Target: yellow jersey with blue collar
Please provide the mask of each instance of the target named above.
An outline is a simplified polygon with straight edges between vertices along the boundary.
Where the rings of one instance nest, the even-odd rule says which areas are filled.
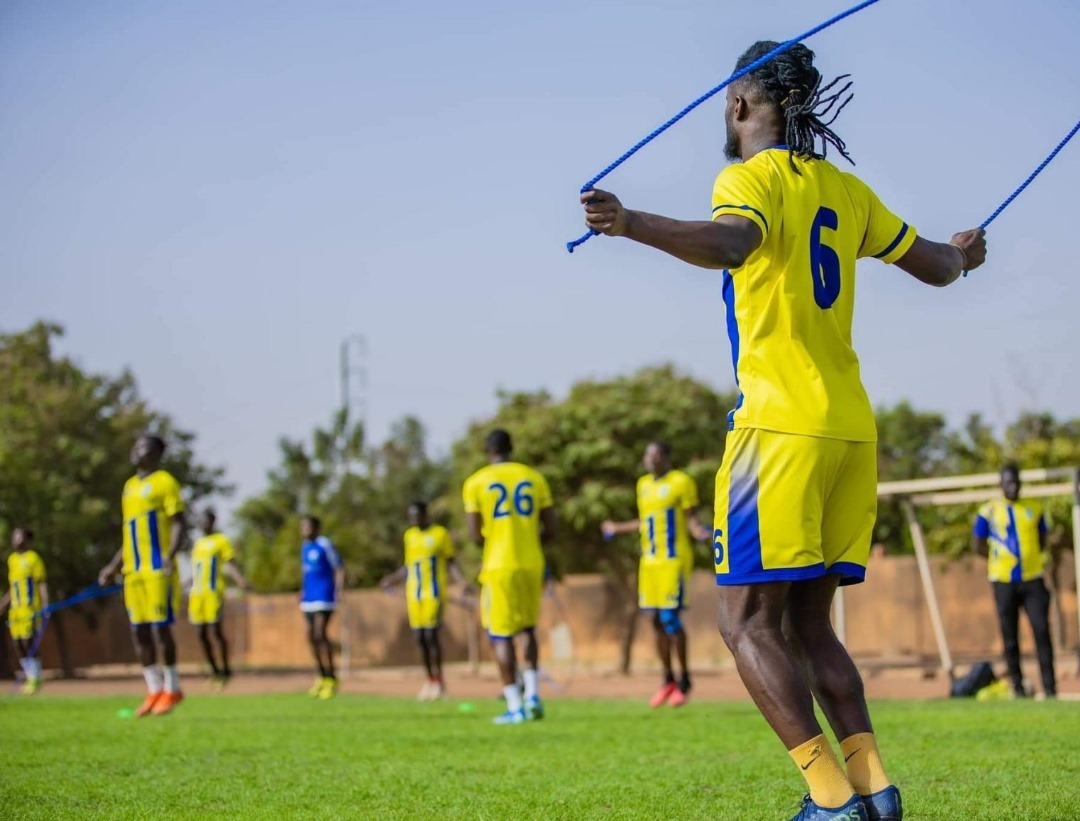
[[[8,574],[10,589],[10,605],[13,612],[18,611],[35,613],[41,609],[42,603],[40,585],[46,581],[45,565],[39,554],[29,549],[21,552],[13,551],[8,560]]]
[[[465,513],[478,513],[482,517],[484,542],[481,577],[489,571],[535,570],[542,573],[545,563],[541,541],[539,511],[553,506],[552,494],[545,478],[536,470],[526,465],[510,461],[491,464],[478,470],[467,479],[462,490]]]
[[[825,160],[790,158],[786,145],[763,150],[745,162],[726,167],[716,178],[712,197],[713,219],[734,214],[751,220],[761,229],[763,241],[740,268],[724,273],[723,290],[734,369],[741,397],[729,417],[729,429],[751,428],[845,440],[873,442],[877,437],[873,411],[862,383],[858,360],[851,344],[856,260],[870,256],[891,264],[904,255],[915,241],[917,231],[885,208],[871,189],[862,181]]]
[[[454,553],[451,537],[446,528],[440,525],[432,525],[425,529],[411,527],[404,533],[404,551],[407,574],[406,589],[408,598],[414,600],[431,599],[440,600],[445,593],[447,581],[447,566]]]
[[[191,554],[192,570],[192,585],[191,590],[192,594],[209,593],[224,595],[226,584],[224,569],[228,562],[235,560],[236,556],[231,540],[224,533],[214,533],[198,538],[193,546]]]
[[[171,546],[172,518],[184,510],[179,484],[169,473],[163,470],[158,470],[144,477],[133,476],[125,483],[122,499],[123,524],[122,569],[124,574],[156,572],[162,571]]]
[[[642,559],[644,563],[678,560],[692,563],[692,548],[687,521],[688,512],[699,506],[699,499],[696,484],[686,473],[678,470],[671,470],[658,478],[650,473],[639,478],[637,485],[637,499],[640,528]]]
[[[974,526],[974,536],[987,539],[989,549],[987,570],[989,581],[1007,583],[1020,583],[1038,578],[1044,573],[1045,556],[1041,546],[1041,536],[1047,532],[1047,522],[1040,503],[1023,499],[1011,502],[1005,499],[999,499],[985,504],[979,509]]]

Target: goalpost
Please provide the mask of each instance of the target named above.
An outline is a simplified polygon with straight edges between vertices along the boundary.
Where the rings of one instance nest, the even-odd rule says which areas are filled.
[[[878,485],[878,498],[899,500],[912,538],[918,569],[938,651],[940,667],[951,681],[954,677],[954,666],[934,586],[924,532],[916,514],[916,507],[967,504],[989,501],[999,496],[1000,476],[997,472],[971,475],[885,482]],[[1080,581],[1080,468],[1065,468],[1024,470],[1019,474],[1023,485],[1022,498],[1072,497],[1073,550],[1076,578]],[[838,635],[845,641],[845,609],[841,587],[836,600],[835,618]],[[1080,596],[1078,596],[1077,618],[1080,627]]]

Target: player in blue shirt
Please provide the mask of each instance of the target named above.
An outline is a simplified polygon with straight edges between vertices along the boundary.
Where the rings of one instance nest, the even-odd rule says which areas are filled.
[[[344,583],[344,566],[334,546],[328,538],[320,534],[321,522],[317,517],[309,515],[301,519],[300,530],[303,541],[301,549],[302,575],[300,610],[304,613],[308,627],[308,637],[317,666],[318,676],[308,694],[324,700],[335,696],[337,684],[331,644],[328,635],[328,625]]]

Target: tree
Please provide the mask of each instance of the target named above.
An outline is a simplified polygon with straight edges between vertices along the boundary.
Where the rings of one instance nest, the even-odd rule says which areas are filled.
[[[879,482],[942,475],[949,471],[950,447],[952,443],[948,433],[946,420],[941,414],[916,410],[906,400],[892,407],[879,407],[875,413],[878,432],[878,470]],[[898,500],[887,500],[880,503],[873,537],[875,542],[889,545],[895,553],[906,548],[909,543],[908,528]]]
[[[281,465],[269,473],[267,490],[243,503],[236,514],[240,529],[239,539],[250,579],[258,589],[268,591],[297,590],[300,584],[299,539],[298,529],[300,516],[311,513],[322,519],[324,532],[335,542],[345,563],[349,585],[369,586],[401,563],[401,540],[408,504],[415,499],[430,499],[444,492],[445,466],[427,456],[425,431],[419,421],[408,416],[394,424],[388,440],[377,447],[367,447],[362,424],[351,422],[344,410],[335,413],[328,427],[314,430],[310,444],[283,439],[279,442]]]
[[[0,532],[6,540],[12,528],[24,523],[35,530],[35,546],[46,562],[55,601],[95,581],[98,572],[118,548],[122,531],[120,496],[124,482],[133,472],[129,456],[133,442],[143,432],[154,432],[166,440],[168,449],[164,467],[176,476],[190,505],[209,495],[229,492],[220,469],[198,463],[193,453],[194,435],[178,428],[169,416],[151,409],[139,395],[134,377],[128,371],[116,376],[89,373],[55,351],[55,343],[63,334],[61,326],[40,322],[23,332],[0,335]]]

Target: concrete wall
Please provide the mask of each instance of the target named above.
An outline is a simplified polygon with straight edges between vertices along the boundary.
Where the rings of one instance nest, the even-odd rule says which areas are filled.
[[[866,584],[845,589],[847,644],[855,656],[865,663],[909,662],[936,659],[936,645],[913,556],[875,558]],[[231,599],[227,606],[226,626],[235,666],[259,668],[307,668],[311,661],[295,593]],[[418,661],[401,596],[365,590],[348,592],[344,610],[336,614],[331,633],[343,643],[351,667],[411,665]],[[974,559],[951,562],[933,560],[933,575],[951,649],[957,659],[998,658],[1000,641],[983,563]],[[612,668],[618,661],[628,605],[613,582],[598,575],[568,577],[557,596],[572,631],[576,661],[584,667]],[[53,621],[42,647],[45,667],[59,668],[57,630],[65,631],[71,667],[136,663],[121,600],[117,597],[66,611]],[[715,626],[716,591],[712,574],[702,570],[691,580],[690,609],[685,616],[695,667],[723,665],[729,657]],[[470,610],[451,604],[445,618],[444,649],[448,661],[468,661],[471,641],[477,658],[491,657]],[[1062,645],[1071,648],[1077,643],[1076,597],[1071,554],[1066,554],[1061,579],[1064,629]],[[184,621],[177,630],[181,664],[202,660],[196,632]],[[640,617],[632,654],[636,665],[652,665],[651,629]],[[560,618],[552,601],[544,606],[541,636]],[[1024,619],[1023,648],[1029,653],[1033,645]]]

